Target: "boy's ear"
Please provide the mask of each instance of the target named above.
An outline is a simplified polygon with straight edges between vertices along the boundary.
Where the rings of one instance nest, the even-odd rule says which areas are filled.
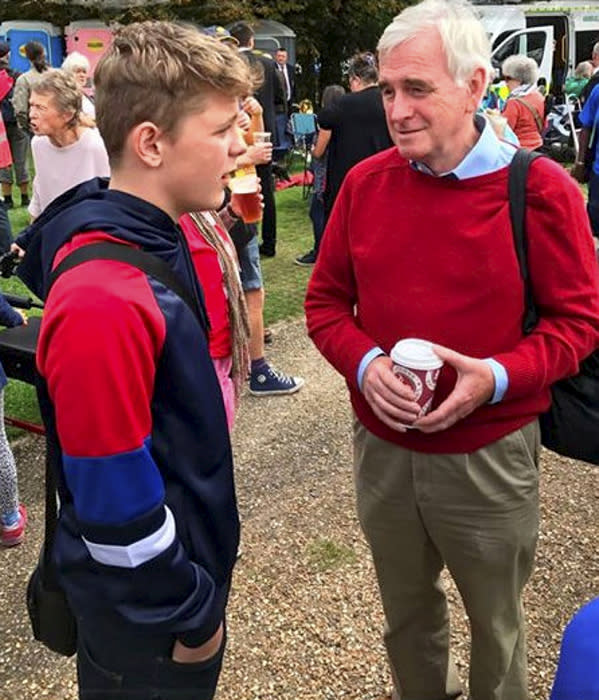
[[[164,133],[152,122],[146,121],[135,126],[130,133],[128,138],[130,146],[134,154],[138,158],[148,167],[154,168],[159,167],[162,163],[162,155],[161,142],[164,137]]]

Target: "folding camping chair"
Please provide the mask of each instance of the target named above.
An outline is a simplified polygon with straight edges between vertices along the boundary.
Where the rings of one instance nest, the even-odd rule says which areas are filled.
[[[291,114],[290,120],[293,139],[293,146],[289,162],[289,170],[292,164],[294,155],[300,155],[303,165],[302,194],[303,198],[307,199],[310,193],[311,184],[308,183],[308,174],[310,163],[310,150],[317,131],[316,116],[312,113],[307,113],[298,112]]]

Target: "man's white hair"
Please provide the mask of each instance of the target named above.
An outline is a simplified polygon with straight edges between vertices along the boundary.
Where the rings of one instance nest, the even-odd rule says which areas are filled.
[[[68,72],[73,72],[78,69],[84,69],[89,73],[90,67],[90,63],[87,57],[80,53],[81,52],[74,51],[65,58],[62,65],[62,69]]]
[[[425,30],[436,29],[439,33],[447,60],[449,72],[457,84],[463,84],[477,68],[484,68],[487,83],[491,72],[491,48],[484,28],[471,4],[465,0],[424,0],[418,4],[407,7],[387,26],[378,43],[378,53],[383,56],[405,41],[411,39]]]

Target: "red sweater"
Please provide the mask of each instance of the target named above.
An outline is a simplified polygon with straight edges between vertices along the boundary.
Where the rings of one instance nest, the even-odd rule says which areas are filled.
[[[437,453],[470,452],[496,440],[530,421],[550,404],[549,384],[577,371],[578,362],[599,345],[599,273],[583,199],[577,185],[560,166],[545,158],[533,162],[528,178],[526,227],[528,232],[530,273],[541,319],[533,334],[522,337],[523,289],[513,243],[507,197],[507,169],[462,181],[437,178],[414,171],[393,148],[358,164],[347,176],[326,230],[307,293],[306,306],[308,332],[324,356],[343,374],[349,385],[353,407],[360,421],[378,437],[418,451]],[[357,385],[357,369],[366,352],[378,345],[387,353],[399,338],[422,337],[476,358],[492,357],[505,366],[509,379],[509,388],[501,403],[483,406],[448,430],[428,435],[415,430],[400,434],[377,420]],[[437,406],[455,385],[455,371],[446,366],[441,373],[435,398]]]

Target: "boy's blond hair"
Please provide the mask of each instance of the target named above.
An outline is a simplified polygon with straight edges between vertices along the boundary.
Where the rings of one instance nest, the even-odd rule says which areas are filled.
[[[213,38],[203,35],[196,29],[167,22],[148,21],[129,25],[118,31],[110,48],[97,65],[94,75],[96,120],[107,150],[112,168],[119,163],[127,136],[136,125],[148,120],[169,134],[174,135],[180,120],[190,112],[202,108],[204,100],[214,91],[233,97],[243,97],[251,93],[252,87],[248,65],[234,50]]]

